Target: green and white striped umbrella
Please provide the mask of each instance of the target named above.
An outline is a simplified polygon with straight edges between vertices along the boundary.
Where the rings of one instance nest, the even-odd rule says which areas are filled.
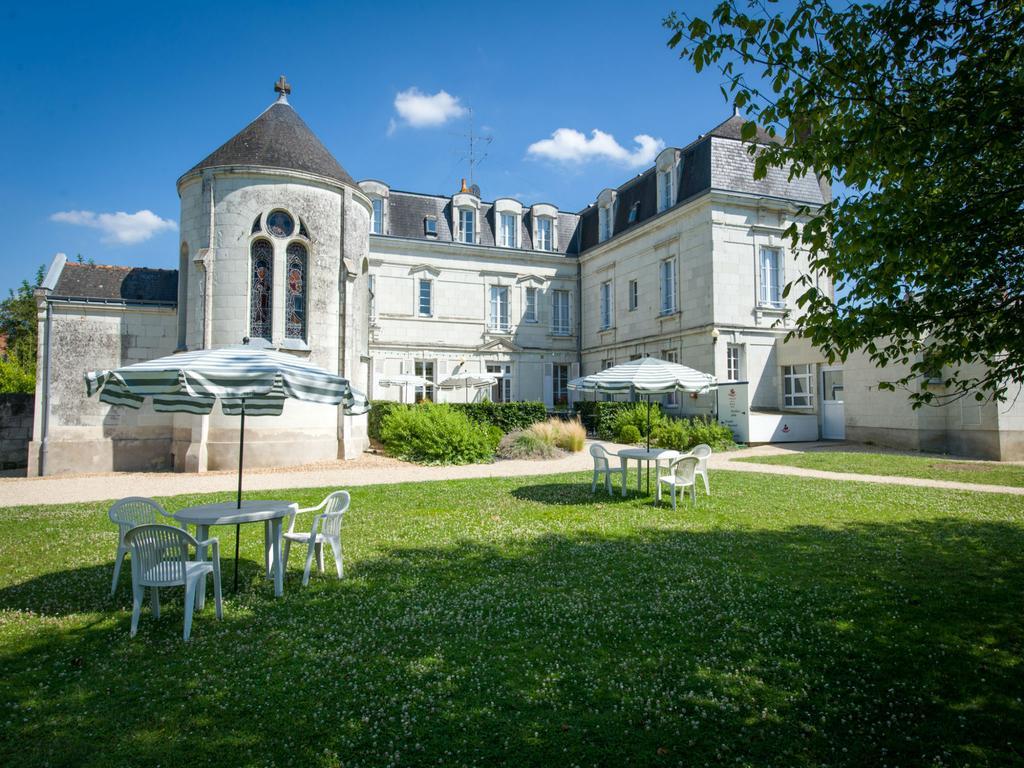
[[[594,374],[571,380],[568,384],[569,389],[588,392],[599,392],[613,394],[634,393],[642,395],[670,394],[676,392],[705,393],[717,388],[717,380],[715,376],[701,372],[686,366],[651,357],[647,357],[617,365]]]
[[[203,415],[211,413],[216,400],[220,400],[223,412],[228,415],[242,415],[243,409],[246,416],[280,416],[286,398],[332,405],[343,404],[348,414],[365,413],[368,407],[365,395],[351,387],[348,380],[283,353],[247,345],[238,345],[176,354],[112,370],[93,371],[85,375],[88,395],[98,394],[102,402],[139,409],[147,396],[152,398],[154,410],[161,412],[185,412]]]
[[[139,409],[147,396],[152,398],[154,410],[161,412],[184,412],[202,415],[210,414],[217,399],[226,415],[240,415],[240,427],[237,508],[241,509],[245,424],[245,416],[280,416],[287,398],[330,405],[342,404],[351,416],[368,411],[366,395],[351,387],[348,380],[288,355],[268,349],[242,345],[180,353],[112,370],[95,371],[84,374],[89,396],[99,393],[101,402]],[[237,591],[240,530],[236,524],[234,583]]]

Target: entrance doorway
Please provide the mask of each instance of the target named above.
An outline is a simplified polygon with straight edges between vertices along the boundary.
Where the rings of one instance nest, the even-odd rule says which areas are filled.
[[[842,368],[822,368],[821,375],[822,422],[821,430],[823,439],[836,440],[845,440],[845,420],[843,396],[844,390]]]

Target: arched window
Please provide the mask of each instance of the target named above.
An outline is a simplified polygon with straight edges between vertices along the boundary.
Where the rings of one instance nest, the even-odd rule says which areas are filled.
[[[286,256],[286,313],[285,334],[286,338],[305,339],[306,329],[306,287],[307,253],[305,246],[297,242],[293,242],[288,245]]]
[[[260,239],[253,242],[251,248],[251,276],[250,337],[271,340],[272,334],[273,249],[268,241]]]

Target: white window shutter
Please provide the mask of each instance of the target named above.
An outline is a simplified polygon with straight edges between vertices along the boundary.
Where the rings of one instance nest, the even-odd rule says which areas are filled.
[[[549,410],[553,410],[553,367],[552,363],[544,363],[543,390],[543,395],[545,407]]]

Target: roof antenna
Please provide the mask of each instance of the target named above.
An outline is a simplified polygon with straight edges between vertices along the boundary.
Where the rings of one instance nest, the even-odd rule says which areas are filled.
[[[468,161],[468,174],[470,190],[476,189],[476,193],[479,198],[479,190],[475,181],[475,170],[488,156],[487,152],[480,153],[479,146],[482,142],[485,147],[493,143],[494,137],[490,135],[481,136],[475,133],[473,109],[469,107],[469,127],[468,134],[462,134],[463,138],[468,140],[468,154],[459,159]]]

